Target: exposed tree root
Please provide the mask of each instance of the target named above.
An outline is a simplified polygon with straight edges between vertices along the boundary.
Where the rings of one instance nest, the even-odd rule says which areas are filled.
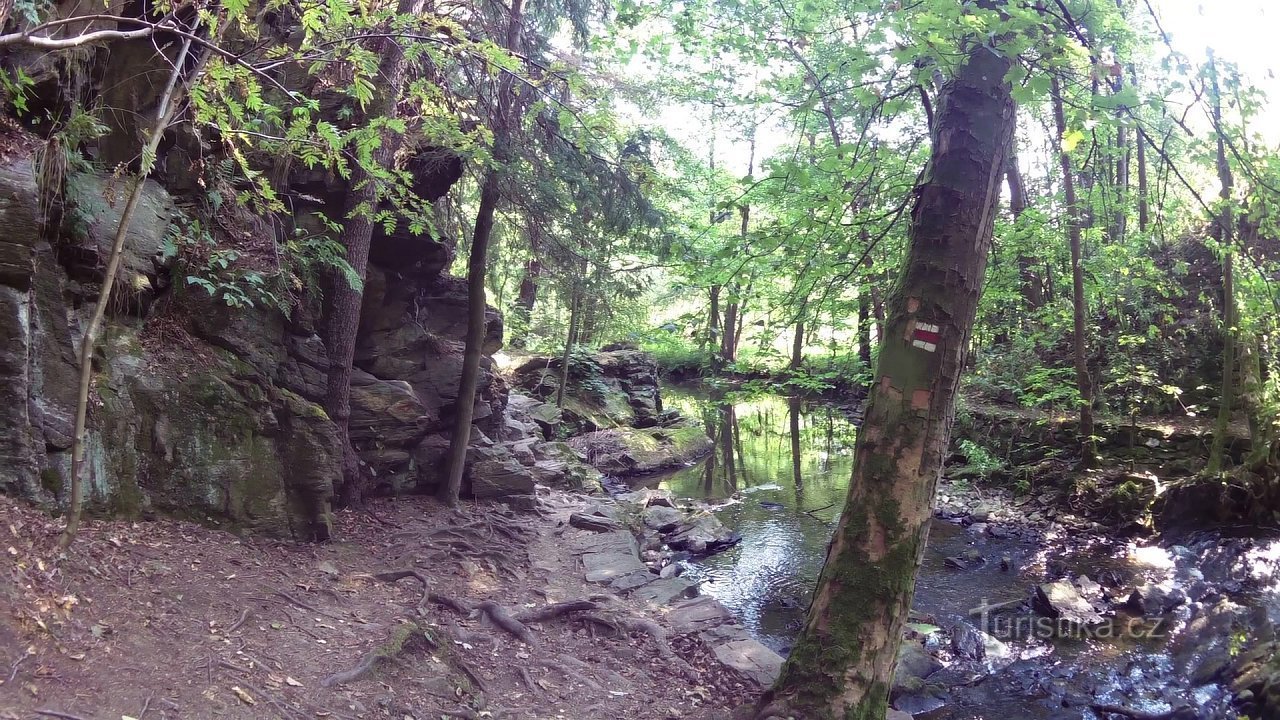
[[[351,682],[360,678],[374,669],[379,663],[395,657],[419,644],[434,648],[435,644],[426,634],[424,629],[415,623],[405,623],[393,629],[387,642],[366,654],[353,668],[333,674],[320,682],[323,687],[332,687]]]
[[[698,675],[695,669],[674,652],[668,640],[666,632],[654,621],[644,618],[628,616],[611,616],[590,613],[580,616],[584,620],[609,628],[615,632],[636,632],[648,635],[654,642],[662,659],[680,670],[689,680],[698,681]]]
[[[423,592],[417,608],[423,608],[427,602],[433,602],[445,606],[462,615],[469,615],[474,611],[469,605],[452,597],[430,591],[430,581],[424,573],[414,569],[408,569],[375,574],[370,577],[382,582],[394,583],[402,579],[412,577],[418,580],[423,586]]]
[[[224,635],[230,635],[240,628],[246,622],[250,615],[250,610],[246,607],[242,611],[237,621],[236,621],[225,631]]]
[[[543,694],[543,690],[533,679],[527,668],[523,667],[519,667],[517,670],[523,682],[533,694],[538,695]]]
[[[334,619],[342,619],[335,615],[327,611],[317,608],[286,592],[282,591],[277,591],[272,593],[277,597],[282,599],[304,610]]]
[[[497,637],[486,633],[475,633],[465,630],[456,623],[450,620],[446,620],[444,624],[445,628],[451,639],[459,643],[473,646],[483,644],[487,645],[491,650],[496,647],[499,641]]]
[[[515,620],[525,624],[543,622],[575,612],[598,610],[600,606],[597,602],[590,600],[576,600],[551,604],[537,609],[526,611],[515,616]]]
[[[491,601],[486,601],[478,604],[477,609],[483,612],[495,625],[513,635],[518,639],[531,647],[537,647],[537,640],[524,624],[513,617],[501,606]]]
[[[569,655],[560,654],[554,659],[547,658],[538,660],[538,664],[561,673],[568,680],[580,682],[598,692],[604,689],[590,677],[589,673],[591,669],[587,664]],[[579,671],[580,675],[572,675],[565,668],[572,668]]]

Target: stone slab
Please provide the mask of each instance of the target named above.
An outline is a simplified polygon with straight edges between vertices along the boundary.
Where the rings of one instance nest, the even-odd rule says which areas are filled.
[[[585,579],[589,582],[612,582],[618,578],[638,572],[648,573],[647,567],[635,556],[629,553],[612,551],[608,552],[590,553],[581,556],[585,570]]]
[[[578,553],[628,553],[638,558],[639,552],[639,546],[633,535],[629,531],[622,530],[606,533],[598,533],[582,534],[568,539],[568,545]]]
[[[632,593],[633,598],[656,605],[667,605],[686,596],[696,588],[696,583],[680,577],[672,577],[670,578],[654,579],[646,585]]]
[[[705,595],[676,603],[665,617],[675,634],[685,634],[697,632],[721,625],[731,619],[731,614],[721,603],[711,596]]]
[[[754,639],[741,639],[717,645],[713,649],[713,654],[722,664],[733,669],[762,687],[766,688],[773,685],[780,673],[784,661],[781,656]]]
[[[633,572],[614,578],[610,583],[610,587],[620,592],[625,592],[637,589],[655,581],[657,576],[653,575],[647,567],[642,570]]]

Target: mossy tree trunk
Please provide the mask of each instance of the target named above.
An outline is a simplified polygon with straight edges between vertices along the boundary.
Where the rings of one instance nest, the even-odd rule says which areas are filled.
[[[765,698],[760,716],[878,720],[884,719],[904,622],[907,617],[954,415],[954,401],[965,359],[992,240],[992,229],[1014,119],[1014,106],[1005,77],[1010,61],[984,47],[975,49],[940,93],[932,135],[933,157],[916,191],[906,265],[888,302],[885,329],[863,423],[857,439],[854,468],[845,508],[832,540],[806,623],[776,685]]]
[[[1209,64],[1214,125],[1217,130],[1217,168],[1220,184],[1221,208],[1216,229],[1222,268],[1222,310],[1221,314],[1223,341],[1222,377],[1218,416],[1216,420],[1206,474],[1217,475],[1223,468],[1226,443],[1236,395],[1235,366],[1238,361],[1237,354],[1238,320],[1236,316],[1236,300],[1234,288],[1234,224],[1231,199],[1234,184],[1223,135],[1220,89],[1215,59],[1210,52]]]

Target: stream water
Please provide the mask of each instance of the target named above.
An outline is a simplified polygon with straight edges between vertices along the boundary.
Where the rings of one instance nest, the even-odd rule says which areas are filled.
[[[1091,705],[1114,705],[1137,711],[1189,718],[1236,718],[1220,675],[1235,653],[1254,640],[1270,639],[1280,618],[1280,544],[1207,535],[1188,537],[1181,544],[1143,546],[1111,539],[1066,521],[1028,522],[1009,496],[944,481],[917,584],[912,627],[923,636],[922,645],[942,669],[928,675],[924,689],[898,693],[896,706],[921,718],[1104,718]],[[742,535],[741,543],[721,553],[686,565],[685,574],[732,611],[743,627],[784,656],[801,627],[851,475],[856,427],[843,411],[833,406],[770,395],[715,402],[701,389],[664,388],[664,404],[704,421],[717,449],[710,457],[691,467],[644,481],[713,510],[725,525]],[[1108,616],[1107,631],[1088,637],[1039,633],[1030,603],[1023,603],[1037,583],[1086,575],[1102,584],[1093,603]],[[1133,588],[1147,584],[1173,596],[1175,606],[1161,619],[1110,611]],[[983,658],[965,657],[953,639],[965,625],[984,628],[1004,642],[987,642]],[[1005,603],[1000,611],[975,616],[971,608]]]

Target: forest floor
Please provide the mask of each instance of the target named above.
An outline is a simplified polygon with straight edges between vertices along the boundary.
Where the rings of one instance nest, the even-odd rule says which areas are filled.
[[[555,491],[540,498],[538,513],[511,514],[504,505],[467,504],[455,511],[421,497],[376,500],[363,511],[337,513],[336,542],[304,545],[234,534],[183,521],[87,521],[71,550],[63,556],[53,546],[62,522],[0,495],[0,719],[162,720],[166,718],[479,718],[717,720],[759,689],[680,636],[665,638],[660,611],[606,594],[587,582],[567,540],[581,531],[565,523],[588,500]],[[378,574],[411,569],[397,582]]]

